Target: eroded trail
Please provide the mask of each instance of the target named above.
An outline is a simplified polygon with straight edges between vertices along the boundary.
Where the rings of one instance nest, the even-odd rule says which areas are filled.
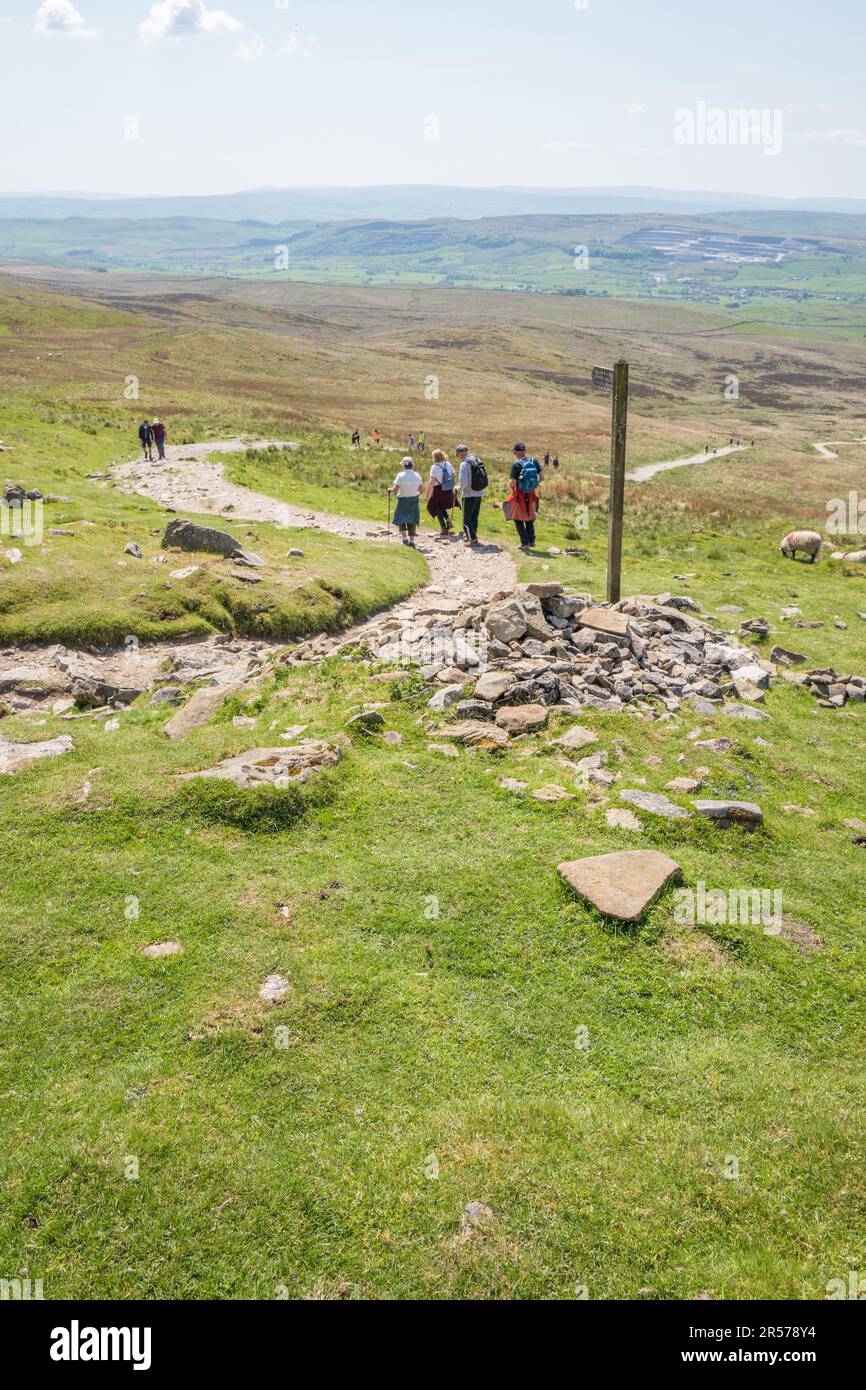
[[[658,463],[642,465],[626,472],[626,480],[636,482],[645,482],[660,473],[686,466],[712,462],[728,455],[747,450],[752,446],[743,444],[722,447],[708,453],[704,452]]]
[[[265,448],[280,441],[245,441],[233,439],[225,441],[168,447],[166,461],[135,461],[121,465],[114,474],[122,491],[138,493],[180,512],[218,515],[228,523],[239,521],[269,522],[288,528],[322,530],[347,540],[387,541],[390,533],[385,525],[294,506],[230,482],[225,476],[222,464],[210,456],[236,452],[248,448]],[[447,593],[469,593],[480,602],[501,591],[514,589],[516,582],[516,565],[506,550],[498,545],[482,545],[473,550],[458,541],[440,542],[432,530],[422,529],[418,546],[428,563],[431,586]],[[399,544],[398,534],[392,527],[390,534],[391,543]]]

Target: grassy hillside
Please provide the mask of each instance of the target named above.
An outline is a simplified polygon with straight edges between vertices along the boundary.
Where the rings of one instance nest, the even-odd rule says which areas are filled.
[[[26,773],[0,811],[8,866],[0,907],[3,964],[2,1121],[7,1138],[0,1243],[5,1268],[44,1277],[46,1297],[571,1298],[584,1285],[592,1298],[821,1298],[828,1281],[857,1266],[865,1197],[855,1158],[865,1118],[862,1087],[864,952],[858,883],[843,817],[862,813],[863,708],[829,716],[792,688],[772,693],[764,746],[724,716],[709,731],[734,737],[729,755],[691,748],[692,716],[649,726],[626,716],[588,715],[623,782],[657,789],[698,762],[710,764],[709,792],[760,799],[767,827],[754,835],[649,822],[640,838],[608,829],[596,799],[545,807],[500,790],[503,774],[541,783],[562,778],[547,738],[513,746],[505,757],[464,752],[456,762],[430,751],[411,688],[384,712],[402,747],[357,739],[339,769],[297,806],[275,792],[277,831],[235,800],[177,794],[172,775],[268,740],[275,720],[333,740],[352,711],[383,692],[358,666],[336,662],[290,676],[254,704],[255,729],[232,729],[233,705],[180,746],[165,740],[155,708],[133,708],[111,734],[97,720],[78,723],[74,754]],[[554,872],[559,860],[637,843],[671,852],[693,885],[782,890],[786,933],[769,937],[757,926],[679,927],[668,896],[637,929],[618,930],[569,898]],[[461,1241],[459,1215],[469,1201],[485,1201],[495,1220],[480,1237]],[[257,1001],[259,983],[275,970],[293,983],[287,1004],[271,1010]],[[166,938],[182,942],[182,956],[146,961],[141,947]],[[39,736],[69,729],[51,718]]]
[[[586,712],[616,784],[580,787],[551,742],[570,719],[497,752],[433,750],[426,691],[416,672],[386,684],[361,660],[280,670],[176,744],[162,732],[171,710],[142,698],[109,721],[92,712],[71,722],[40,709],[0,717],[3,737],[31,741],[73,732],[73,751],[4,780],[0,819],[7,867],[0,895],[0,1121],[4,1136],[0,1269],[44,1281],[45,1298],[453,1298],[823,1298],[828,1282],[861,1268],[864,944],[859,846],[842,822],[865,815],[866,706],[830,711],[782,680],[768,693],[761,723],[682,711],[668,720]],[[626,343],[634,363],[633,462],[695,445],[725,420],[709,384],[734,351],[769,391],[779,373],[754,453],[680,470],[627,490],[625,591],[690,593],[722,630],[762,614],[776,641],[818,664],[865,674],[866,571],[784,561],[776,548],[783,529],[823,515],[823,496],[844,495],[862,471],[856,446],[819,461],[809,439],[854,437],[860,352],[734,335],[704,309],[658,309],[515,296],[224,287],[147,293],[145,280],[118,281],[111,296],[79,281],[84,298],[7,280],[0,299],[3,474],[50,491],[46,526],[73,531],[0,566],[0,637],[79,640],[221,629],[288,634],[374,610],[424,581],[420,556],[387,547],[243,524],[238,530],[272,565],[254,605],[203,558],[189,595],[154,560],[167,513],[98,477],[131,453],[138,415],[162,414],[175,442],[237,434],[297,439],[296,453],[252,451],[226,461],[234,480],[302,505],[382,520],[397,452],[349,449],[346,425],[377,422],[395,451],[411,428],[480,445],[495,475],[481,533],[514,543],[495,508],[515,430],[560,447],[564,468],[546,484],[537,553],[521,558],[520,575],[602,595],[606,544],[604,456],[607,403],[578,392],[584,365]],[[666,893],[637,927],[619,928],[570,896],[555,872],[560,860],[636,847],[664,849],[680,864],[686,885],[782,893],[782,932],[743,922],[683,924]],[[343,748],[343,762],[307,788],[246,793],[175,778],[276,739],[293,725]],[[639,834],[606,823],[622,787],[656,791],[701,766],[704,795],[759,801],[765,824],[754,833],[644,817]],[[567,780],[575,799],[548,806],[499,786],[505,776],[538,787]],[[348,719],[374,702],[401,744],[350,733]],[[276,971],[292,984],[282,1006],[263,1005],[258,989]],[[424,366],[442,373],[440,401],[421,404],[416,383]],[[460,1227],[468,1202],[491,1208],[482,1230]],[[142,948],[171,939],[183,953],[150,960]],[[128,374],[140,377],[141,400],[122,399]],[[781,610],[791,604],[815,627],[795,628]]]

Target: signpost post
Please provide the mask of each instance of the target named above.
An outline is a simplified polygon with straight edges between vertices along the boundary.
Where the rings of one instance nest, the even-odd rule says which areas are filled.
[[[621,596],[621,568],[627,422],[629,366],[627,362],[620,358],[612,369],[595,367],[592,372],[592,385],[598,389],[612,392],[611,456],[609,506],[608,568],[607,573],[607,600],[611,603],[618,602]]]

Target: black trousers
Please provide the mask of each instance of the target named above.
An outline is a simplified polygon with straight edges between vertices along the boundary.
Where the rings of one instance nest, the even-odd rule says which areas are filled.
[[[521,544],[534,547],[535,543],[535,521],[527,521],[515,520],[515,524]]]
[[[464,497],[462,501],[463,525],[464,534],[471,540],[476,541],[482,496],[475,497]]]

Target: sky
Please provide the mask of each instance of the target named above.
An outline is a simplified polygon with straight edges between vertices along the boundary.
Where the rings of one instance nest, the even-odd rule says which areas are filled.
[[[0,49],[2,56],[0,191],[135,194],[211,194],[260,187],[425,183],[578,187],[627,185],[747,192],[778,196],[866,197],[866,85],[862,79],[863,0],[727,0],[722,6],[684,0],[440,0],[434,5],[402,0],[112,0],[1,0]],[[761,113],[740,123],[739,110]]]

